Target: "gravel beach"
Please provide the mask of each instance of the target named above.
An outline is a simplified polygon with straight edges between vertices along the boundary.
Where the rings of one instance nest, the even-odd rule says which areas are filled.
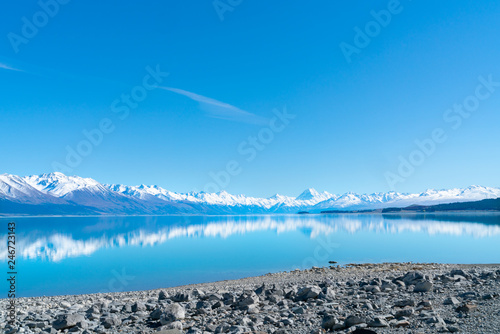
[[[349,333],[424,333],[448,332],[469,333],[500,333],[500,265],[466,265],[399,263],[385,263],[324,267],[300,271],[284,272],[249,278],[146,291],[66,296],[23,298],[17,299],[17,325],[12,327],[7,323],[8,299],[0,299],[1,326],[3,333],[153,333],[174,334],[184,333],[197,334],[220,333],[322,333],[326,332]]]

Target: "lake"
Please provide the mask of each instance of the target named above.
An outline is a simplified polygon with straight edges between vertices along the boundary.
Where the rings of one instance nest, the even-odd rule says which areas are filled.
[[[1,218],[0,265],[7,274],[7,222],[16,222],[17,282],[17,297],[141,290],[212,281],[239,278],[314,266],[329,266],[328,261],[336,261],[340,264],[370,262],[500,263],[500,214],[468,214],[384,215],[355,214],[325,215],[192,216],[70,217]],[[2,298],[7,298],[7,281],[2,279]]]

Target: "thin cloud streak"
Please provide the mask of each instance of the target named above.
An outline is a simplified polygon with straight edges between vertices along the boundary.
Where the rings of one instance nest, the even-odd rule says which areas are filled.
[[[240,109],[232,105],[204,96],[191,92],[176,88],[168,87],[159,87],[162,89],[185,96],[199,103],[202,110],[208,113],[210,117],[246,123],[262,125],[267,125],[269,121],[268,119],[254,114]]]
[[[22,72],[22,70],[15,68],[12,67],[3,63],[0,63],[0,69],[10,70],[15,71]]]

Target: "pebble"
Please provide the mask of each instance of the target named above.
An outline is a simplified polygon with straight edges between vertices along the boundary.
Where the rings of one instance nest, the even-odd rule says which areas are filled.
[[[475,333],[497,333],[500,326],[500,265],[482,265],[484,266],[404,263],[388,263],[318,268],[310,270],[271,274],[259,277],[157,290],[72,296],[18,298],[18,327],[12,327],[6,323],[7,299],[0,299],[0,333],[76,334],[111,333],[207,334],[232,333],[273,334],[323,334],[327,332],[350,333],[389,333],[393,331],[417,333],[452,332]]]

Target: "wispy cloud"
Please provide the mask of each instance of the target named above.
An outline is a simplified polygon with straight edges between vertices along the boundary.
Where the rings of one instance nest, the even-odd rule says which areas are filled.
[[[17,71],[21,71],[22,73],[22,70],[15,68],[3,63],[0,63],[0,69],[8,70]]]
[[[168,87],[159,87],[165,90],[173,92],[187,97],[199,103],[201,109],[205,111],[211,117],[228,120],[253,124],[265,125],[268,124],[268,119],[243,110],[227,103],[223,102],[204,96],[191,92],[176,88]]]

